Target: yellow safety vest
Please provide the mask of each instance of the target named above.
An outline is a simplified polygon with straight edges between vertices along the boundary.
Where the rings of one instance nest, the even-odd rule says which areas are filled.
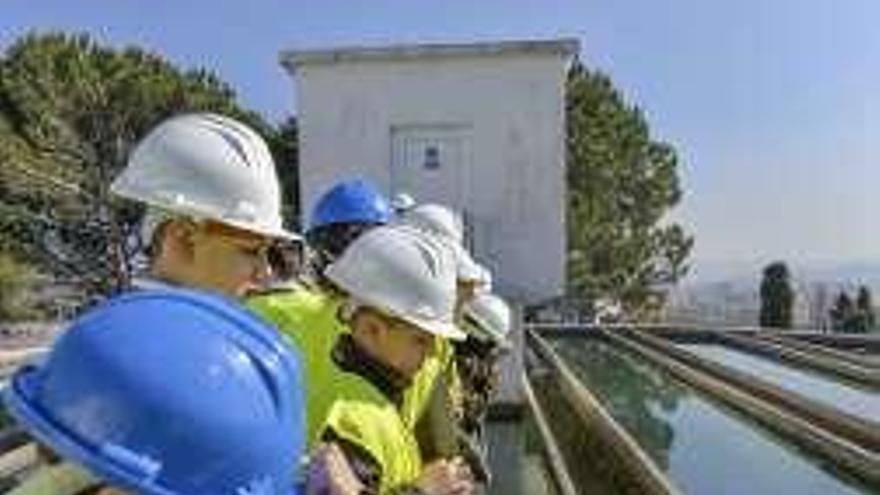
[[[434,352],[424,362],[414,377],[411,386],[405,391],[402,412],[403,420],[413,429],[418,420],[424,413],[430,401],[441,375],[448,373],[458,374],[451,370],[454,364],[453,355],[453,347],[447,339],[439,337],[434,340],[435,344]]]
[[[331,356],[331,352],[338,337],[350,329],[337,318],[340,300],[320,292],[303,288],[290,291],[270,293],[253,297],[247,302],[248,306],[264,318],[272,323],[287,337],[291,340],[300,352],[305,374],[306,422],[307,430],[307,448],[311,450],[318,438],[318,429],[325,418],[333,397],[329,392],[333,386],[334,366]]]
[[[83,468],[71,462],[66,461],[60,463],[42,467],[6,495],[74,495],[98,483],[98,479]]]
[[[370,382],[357,374],[343,371],[336,367],[338,375],[334,382],[334,399],[321,430],[322,434],[328,429],[333,431],[336,435],[362,448],[372,456],[381,469],[381,476],[379,493],[384,494],[403,485],[415,484],[422,471],[422,460],[416,440],[412,431],[405,423],[398,408]]]

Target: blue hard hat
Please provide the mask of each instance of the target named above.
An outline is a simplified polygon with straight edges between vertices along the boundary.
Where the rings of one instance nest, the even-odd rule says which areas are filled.
[[[355,179],[340,182],[325,193],[318,201],[312,211],[309,226],[309,230],[328,225],[344,223],[387,224],[392,218],[392,210],[385,196],[380,193],[374,185],[364,179]]]
[[[148,495],[256,495],[295,494],[296,472],[304,446],[304,403],[299,360],[275,330],[232,300],[196,291],[170,289],[133,292],[113,299],[83,315],[58,339],[46,361],[18,370],[3,394],[12,415],[43,443],[62,456],[82,465],[111,485]]]

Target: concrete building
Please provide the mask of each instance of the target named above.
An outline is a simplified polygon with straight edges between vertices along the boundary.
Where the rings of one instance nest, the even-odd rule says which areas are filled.
[[[300,136],[300,179],[302,211],[309,212],[317,197],[339,180],[358,176],[370,179],[390,195],[405,191],[421,202],[441,202],[464,212],[468,242],[476,258],[494,271],[496,291],[519,303],[533,303],[564,292],[565,246],[564,87],[567,65],[579,48],[576,40],[557,40],[296,50],[281,53],[281,62],[295,78]]]

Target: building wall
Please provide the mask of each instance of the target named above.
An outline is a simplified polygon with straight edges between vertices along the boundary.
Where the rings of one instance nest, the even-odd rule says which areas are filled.
[[[303,64],[296,69],[296,88],[299,102],[301,195],[303,212],[309,212],[317,197],[339,180],[359,176],[373,180],[390,195],[400,191],[393,190],[392,139],[393,129],[447,127],[465,130],[470,136],[468,158],[460,173],[459,191],[442,191],[441,196],[459,198],[457,206],[464,209],[473,231],[473,249],[476,258],[493,270],[498,291],[521,302],[531,302],[560,294],[563,289],[565,248],[564,203],[565,199],[563,97],[566,58],[558,54],[505,54],[501,55],[381,61],[350,61],[328,64]]]

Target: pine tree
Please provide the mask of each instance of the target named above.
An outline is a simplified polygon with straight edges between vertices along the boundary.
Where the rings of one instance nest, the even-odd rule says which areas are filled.
[[[283,136],[256,114],[239,106],[232,89],[207,70],[180,70],[159,56],[134,47],[118,49],[98,45],[86,35],[29,34],[11,45],[0,60],[0,232],[0,248],[34,265],[57,280],[76,284],[87,299],[112,292],[124,284],[132,268],[133,253],[139,248],[137,230],[142,208],[109,196],[109,184],[124,166],[131,148],[151,127],[173,114],[189,111],[214,111],[242,120],[266,137],[274,153],[284,155],[284,174],[295,188],[296,144],[287,141],[296,134],[293,122]],[[296,203],[288,204],[290,216],[296,215]],[[285,198],[295,198],[285,186]]]
[[[855,309],[851,298],[845,291],[841,291],[835,301],[834,305],[829,312],[829,316],[831,321],[832,330],[836,333],[848,333],[852,331],[853,324],[855,313]]]
[[[872,304],[872,299],[870,289],[866,286],[860,286],[857,295],[855,311],[855,321],[853,331],[857,333],[868,333],[872,332],[875,326],[875,316]]]
[[[678,223],[662,221],[664,217],[681,199],[678,156],[672,145],[652,139],[647,121],[639,108],[628,103],[607,76],[576,63],[570,69],[567,85],[566,115],[567,129],[567,168],[568,286],[571,294],[590,302],[603,298],[621,302],[625,311],[631,313],[654,309],[663,304],[665,291],[683,277],[688,269],[687,260],[693,245],[693,238]]]
[[[775,262],[766,266],[763,272],[763,278],[760,289],[761,306],[760,311],[760,326],[774,328],[791,328],[793,323],[792,312],[794,301],[794,293],[791,287],[789,271],[785,262]]]

